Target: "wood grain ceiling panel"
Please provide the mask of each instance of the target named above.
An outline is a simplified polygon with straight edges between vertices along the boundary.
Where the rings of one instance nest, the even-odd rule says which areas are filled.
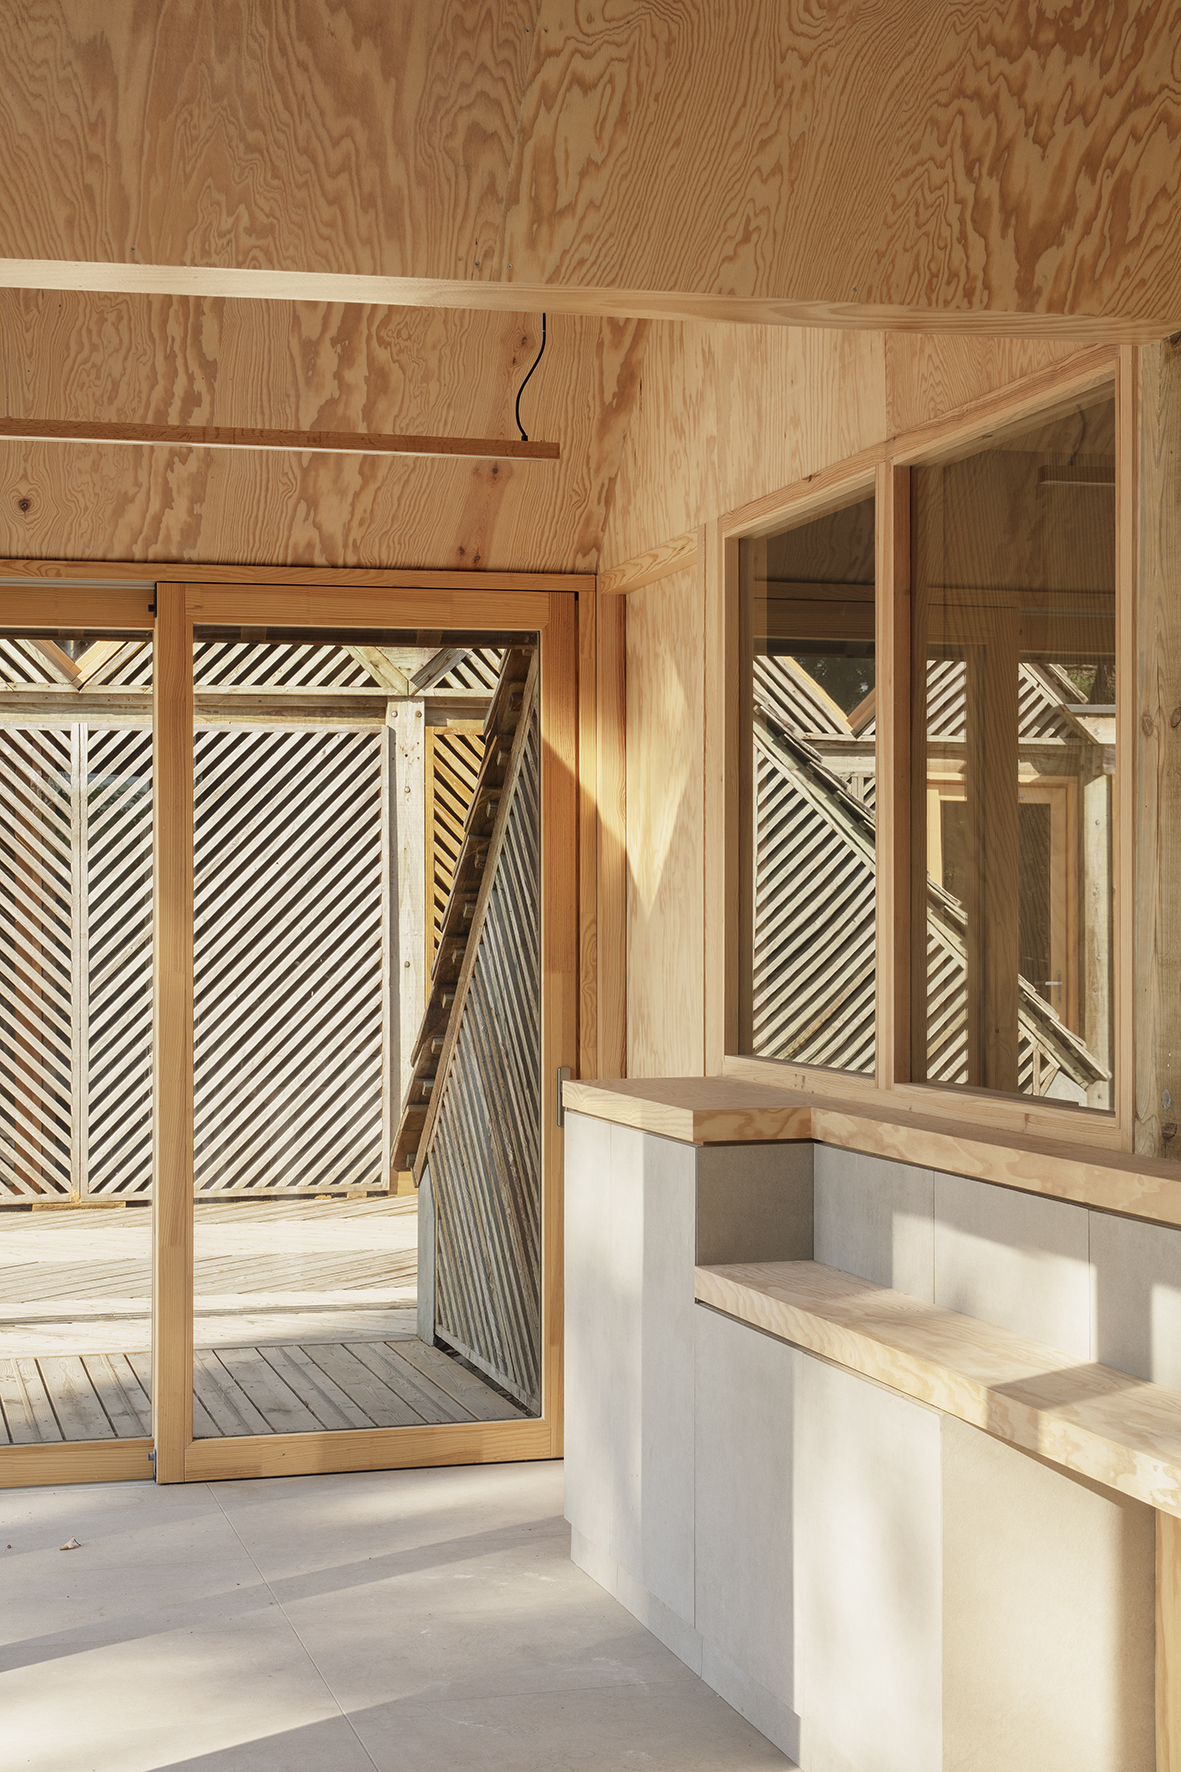
[[[586,570],[597,561],[608,496],[638,379],[643,323],[563,317],[551,325],[546,356],[521,409],[531,436],[560,438],[561,463],[463,462],[56,444],[0,443],[0,555],[106,559]],[[511,438],[515,392],[540,340],[537,320],[517,315],[17,292],[8,299],[6,403],[14,417],[29,415],[168,423],[377,430],[435,428]]]
[[[5,103],[0,115],[0,254],[13,258],[362,274],[529,286],[528,306],[541,286],[795,305],[745,318],[805,323],[808,302],[831,324],[872,325],[866,309],[946,315],[1123,316],[1170,330],[1181,321],[1181,235],[1173,223],[1181,188],[1181,0],[1082,0],[1076,5],[875,0],[820,6],[811,0],[428,0],[283,0],[269,8],[228,7],[219,0],[28,0],[7,19]]]
[[[819,7],[811,0],[757,0],[741,7],[691,0],[672,6],[542,0],[540,54],[527,91],[510,184],[500,274],[524,279],[925,308],[1140,315],[1181,312],[1181,244],[1174,218],[1181,187],[1181,99],[1176,60],[1181,24],[1179,0],[1133,0],[1052,7],[1011,0],[989,7],[896,0]]]
[[[504,191],[533,50],[537,0],[447,0],[392,5],[383,0],[283,0],[268,6],[233,5],[221,0],[136,0],[115,7],[98,0],[23,0],[5,16],[5,101],[0,110],[0,237],[3,255],[479,277],[473,264],[500,234]]]

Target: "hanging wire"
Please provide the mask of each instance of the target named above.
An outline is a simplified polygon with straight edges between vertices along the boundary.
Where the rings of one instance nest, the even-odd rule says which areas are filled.
[[[516,398],[515,414],[521,440],[528,441],[528,435],[521,421],[520,410],[521,398],[529,381],[541,360],[546,348],[547,326],[547,316],[543,312],[542,319],[542,330],[541,345],[537,356],[522,383]]]

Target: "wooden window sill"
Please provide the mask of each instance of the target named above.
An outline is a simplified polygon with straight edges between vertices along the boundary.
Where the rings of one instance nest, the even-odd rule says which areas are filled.
[[[568,1082],[563,1093],[565,1108],[665,1137],[693,1144],[811,1141],[963,1176],[1169,1225],[1181,1225],[1181,1166],[1162,1159],[1099,1149],[1087,1143],[954,1124],[912,1113],[848,1102],[726,1077]]]

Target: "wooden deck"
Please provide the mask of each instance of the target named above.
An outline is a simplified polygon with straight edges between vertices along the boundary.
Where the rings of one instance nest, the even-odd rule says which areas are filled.
[[[194,1430],[198,1438],[519,1418],[524,1412],[454,1358],[416,1340],[416,1198],[199,1204],[195,1223]],[[148,1209],[131,1208],[0,1214],[0,1445],[131,1438],[150,1434],[151,1224]]]
[[[196,1350],[194,1370],[194,1435],[199,1438],[522,1418],[524,1412],[449,1354],[409,1337],[397,1340],[225,1347]],[[0,1358],[0,1445],[150,1436],[150,1355],[132,1354]]]

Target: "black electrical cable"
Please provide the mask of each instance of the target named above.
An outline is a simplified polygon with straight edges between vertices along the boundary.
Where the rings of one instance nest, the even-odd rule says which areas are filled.
[[[528,436],[521,422],[520,413],[520,406],[521,398],[529,381],[541,360],[546,348],[547,317],[543,312],[541,344],[538,354],[522,383],[516,398],[515,414],[522,441],[529,441]]]

